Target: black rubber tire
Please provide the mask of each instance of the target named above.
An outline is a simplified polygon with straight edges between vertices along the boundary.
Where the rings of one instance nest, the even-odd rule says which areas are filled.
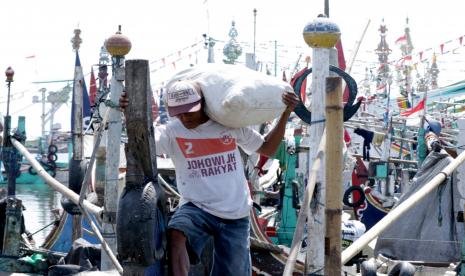
[[[50,162],[54,162],[56,161],[58,157],[57,158],[57,154],[53,153],[49,153],[47,157],[47,158]]]
[[[388,276],[412,276],[415,274],[416,270],[415,266],[410,263],[406,261],[403,261],[398,263],[389,271]]]
[[[349,207],[356,208],[360,206],[364,203],[366,198],[363,188],[359,186],[351,186],[345,191],[343,197],[343,204]],[[350,202],[349,199],[352,192],[356,192],[355,191],[359,193],[360,197],[356,202]]]
[[[55,170],[57,167],[56,163],[53,161],[51,161],[45,164],[50,170]]]
[[[49,145],[48,150],[49,154],[52,153],[56,153],[58,150],[57,146],[52,144],[53,145]]]
[[[377,276],[377,269],[376,265],[371,261],[367,260],[362,262],[360,268],[361,276]]]
[[[355,100],[358,90],[356,81],[347,73],[341,69],[335,66],[331,65],[329,67],[329,71],[333,72],[339,75],[346,83],[349,90],[349,96],[348,101],[344,107],[344,122],[350,119],[360,106],[360,103],[355,105],[353,104]],[[300,101],[294,109],[295,114],[304,122],[310,125],[312,124],[311,116],[311,112],[305,107],[304,103],[300,99]],[[298,77],[294,83],[293,89],[295,94],[300,98],[300,93],[303,82],[308,75],[312,73],[312,68],[308,68],[302,75]]]
[[[154,263],[164,257],[166,243],[164,215],[159,205],[159,199],[153,184],[150,182],[146,184],[139,184],[126,185],[123,194],[119,201],[116,225],[118,257],[123,260],[128,259],[133,259],[137,263],[141,265],[148,266]]]
[[[33,167],[31,165],[28,169],[29,174],[33,175],[37,175],[37,173]]]
[[[71,159],[69,162],[69,176],[68,187],[76,193],[79,194],[81,189],[81,185],[84,178],[87,167],[87,161],[85,160],[77,160]]]
[[[78,206],[79,205],[77,205],[69,199],[65,197],[62,197],[60,202],[63,209],[64,210],[69,214],[72,215],[81,215],[81,212]]]

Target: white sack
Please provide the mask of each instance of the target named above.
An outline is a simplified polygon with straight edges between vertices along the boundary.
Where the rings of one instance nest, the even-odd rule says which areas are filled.
[[[282,94],[286,91],[293,91],[291,86],[287,83],[277,78],[260,73],[241,65],[213,64],[206,64],[189,68],[174,75],[167,85],[167,90],[176,81],[189,79],[198,82],[201,87],[206,103],[206,107],[205,111],[210,118],[226,126],[237,128],[253,125],[257,125],[274,119],[280,115],[285,109],[285,105],[282,101]]]

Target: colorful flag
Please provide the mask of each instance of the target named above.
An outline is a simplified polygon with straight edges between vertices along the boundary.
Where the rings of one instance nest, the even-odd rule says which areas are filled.
[[[89,95],[90,105],[93,106],[95,105],[95,100],[97,92],[96,81],[95,75],[94,74],[93,67],[91,67],[90,85],[89,91]]]
[[[307,78],[305,78],[302,82],[301,88],[300,91],[300,97],[302,102],[305,103],[306,99],[306,86]],[[303,75],[307,69],[308,68],[304,68],[298,72],[291,78],[290,84],[293,88],[297,79]]]
[[[80,105],[82,108],[82,118],[83,122],[82,126],[84,130],[87,129],[90,124],[91,112],[90,107],[90,103],[88,94],[85,82],[82,68],[78,52],[76,51],[75,69],[74,73],[73,94],[73,99],[72,97],[73,102],[71,110],[71,128],[72,132],[75,131],[74,119],[76,115],[76,105]]]
[[[406,126],[413,127],[418,127],[420,126],[422,117],[425,113],[425,99],[421,100],[416,106],[409,110],[400,113],[401,116],[405,117],[406,121]]]
[[[416,115],[423,115],[425,106],[425,99],[422,99],[417,105],[411,109],[407,111],[401,112],[400,115],[406,117],[410,117]]]
[[[397,99],[397,103],[399,108],[402,109],[406,109],[411,108],[411,105],[409,100],[404,96],[399,96]]]
[[[407,43],[407,39],[406,35],[404,35],[400,37],[395,41],[395,44],[405,44]]]
[[[384,83],[380,83],[377,87],[376,89],[378,93],[380,93],[384,92],[385,88],[386,88],[386,84]]]
[[[336,43],[336,47],[338,55],[338,66],[341,70],[345,71],[346,69],[346,63],[343,48],[341,40],[339,39],[340,40]],[[344,90],[343,93],[343,102],[346,103],[348,102],[349,96],[349,89],[347,85],[346,85]]]

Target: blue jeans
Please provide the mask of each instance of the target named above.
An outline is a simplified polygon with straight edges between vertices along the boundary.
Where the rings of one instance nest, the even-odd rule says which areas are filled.
[[[175,212],[168,224],[168,229],[175,229],[184,233],[188,241],[187,247],[190,254],[190,259],[193,264],[197,263],[200,258],[201,253],[210,236],[213,238],[213,266],[210,275],[215,276],[246,276],[251,275],[251,265],[249,237],[250,229],[249,217],[234,220],[224,219],[214,216],[202,210],[191,203],[186,203],[180,207]]]

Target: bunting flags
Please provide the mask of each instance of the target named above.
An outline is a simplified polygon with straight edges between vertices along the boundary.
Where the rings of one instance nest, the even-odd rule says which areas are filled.
[[[461,36],[456,39],[449,40],[439,44],[437,47],[432,47],[415,52],[399,58],[386,64],[392,65],[397,67],[404,65],[404,62],[409,61],[413,62],[412,66],[416,66],[417,64],[425,61],[430,59],[430,57],[425,57],[427,52],[432,52],[432,56],[435,56],[438,52],[444,55],[450,53],[456,53],[456,50],[461,49],[464,45],[463,40],[464,36]],[[396,40],[396,44],[400,44],[408,42],[405,35],[400,37]],[[383,65],[378,65],[381,67],[377,69],[380,70]],[[372,67],[369,69],[376,69],[376,67]],[[456,44],[456,46],[450,45],[452,44]]]
[[[76,109],[75,111],[76,105],[81,106],[82,110],[83,129],[87,129],[89,127],[90,123],[91,114],[89,97],[88,94],[85,82],[82,68],[79,56],[78,51],[76,51],[75,68],[74,74],[73,91],[73,99],[72,97],[73,102],[71,110],[71,130],[75,131],[74,119],[76,115]],[[78,100],[80,102],[74,102]]]
[[[89,94],[90,105],[91,107],[95,106],[95,100],[97,92],[96,79],[94,74],[93,67],[91,67],[90,83]]]

